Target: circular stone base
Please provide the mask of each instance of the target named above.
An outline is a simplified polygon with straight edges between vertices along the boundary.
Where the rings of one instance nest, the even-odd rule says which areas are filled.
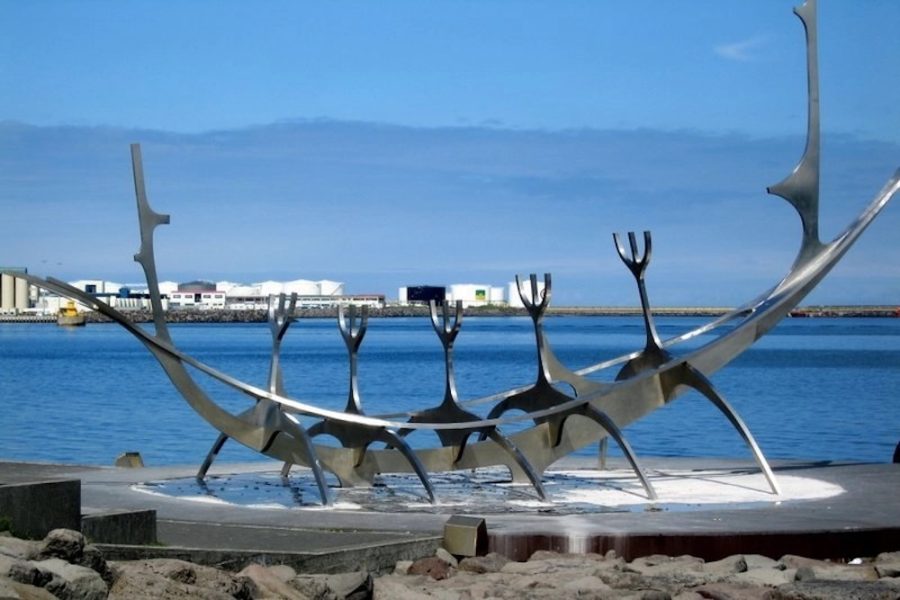
[[[372,488],[330,488],[335,502],[331,509],[394,513],[423,512],[465,514],[544,513],[563,515],[618,512],[710,510],[715,508],[746,509],[834,497],[846,491],[839,485],[807,476],[782,474],[777,477],[783,493],[775,496],[761,472],[751,469],[649,470],[648,476],[658,495],[657,501],[651,501],[633,472],[626,470],[569,469],[547,471],[542,479],[548,499],[542,502],[529,484],[511,484],[508,471],[499,467],[474,471],[439,473],[430,475],[438,499],[431,505],[420,481],[414,475],[396,474],[378,476]],[[211,476],[204,482],[189,478],[147,482],[134,486],[134,490],[199,502],[222,503],[250,508],[323,509],[313,476],[306,470],[283,480],[278,473],[251,473]]]

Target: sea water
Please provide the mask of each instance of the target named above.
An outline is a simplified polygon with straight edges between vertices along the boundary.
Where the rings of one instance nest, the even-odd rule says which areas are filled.
[[[110,465],[122,451],[139,451],[148,465],[199,464],[218,434],[183,401],[145,347],[115,324],[92,324],[76,330],[41,324],[0,324],[0,459]],[[900,435],[900,319],[823,318],[786,320],[737,359],[712,376],[713,383],[744,419],[768,458],[889,462]],[[363,408],[367,414],[403,412],[436,406],[445,394],[443,350],[427,318],[371,319],[359,356],[359,380]],[[536,376],[535,339],[530,319],[523,317],[466,317],[455,347],[456,382],[463,401],[534,382]],[[744,443],[719,410],[697,393],[689,393],[624,429],[638,456],[750,457]],[[290,327],[281,352],[287,395],[326,408],[342,410],[347,403],[348,381],[347,352],[333,319],[301,319]],[[170,327],[176,345],[187,353],[238,379],[265,388],[272,338],[266,323],[174,325]],[[566,365],[575,370],[643,347],[643,321],[637,317],[566,317],[547,317],[545,324],[553,349]],[[217,384],[203,384],[210,396],[235,413],[248,408],[253,400]],[[661,338],[667,338],[691,330],[706,320],[692,317],[657,318]],[[257,454],[233,442],[225,445],[220,461],[257,460]],[[410,436],[412,445],[434,445],[438,439],[427,432]],[[677,353],[713,339],[708,335],[676,348]],[[484,416],[490,403],[471,407]],[[587,456],[597,453],[595,444],[580,451]],[[601,373],[601,378],[613,379],[614,371]]]

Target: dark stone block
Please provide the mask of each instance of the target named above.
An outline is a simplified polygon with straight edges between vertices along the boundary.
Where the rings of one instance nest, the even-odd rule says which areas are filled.
[[[81,518],[81,530],[85,537],[93,543],[139,545],[148,545],[157,543],[157,523],[155,510],[142,510],[124,511],[112,511],[86,515]]]
[[[60,528],[76,530],[80,530],[81,522],[80,510],[81,506],[81,484],[79,480],[55,480],[53,481],[29,482],[0,485],[0,517],[8,518],[10,525],[10,532],[17,537],[29,539],[43,539],[51,530]]]

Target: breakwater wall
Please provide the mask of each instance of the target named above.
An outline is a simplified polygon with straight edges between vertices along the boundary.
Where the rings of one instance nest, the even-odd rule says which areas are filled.
[[[165,315],[168,323],[254,323],[267,321],[267,312],[263,310],[186,310],[170,310]],[[900,317],[900,307],[886,306],[817,306],[798,308],[790,316],[797,318],[838,317]],[[547,312],[548,316],[641,316],[641,309],[637,307],[550,307]],[[717,317],[729,311],[728,307],[662,307],[653,309],[654,316]],[[416,317],[428,318],[429,308],[422,306],[388,306],[383,308],[370,308],[369,316],[375,318]],[[464,317],[493,316],[528,316],[524,309],[498,306],[470,307],[464,310]],[[52,315],[14,314],[0,314],[0,323],[56,323],[56,317]],[[337,307],[299,309],[296,314],[298,318],[336,318]],[[144,323],[153,321],[149,310],[125,311],[133,322]],[[96,312],[88,312],[85,317],[88,323],[109,322],[106,318]]]
[[[263,310],[175,310],[166,312],[166,320],[171,323],[250,323],[267,321],[267,312]],[[826,307],[809,307],[798,309],[792,313],[792,317],[900,317],[897,306],[862,306],[848,307],[830,306]],[[642,315],[640,307],[550,307],[547,312],[548,316],[638,316]],[[655,316],[715,317],[724,314],[732,309],[724,307],[664,307],[652,310]],[[428,317],[429,309],[423,306],[389,306],[379,309],[370,307],[369,316],[373,318]],[[519,308],[489,306],[464,309],[464,317],[493,316],[527,316],[526,310]],[[297,318],[337,318],[337,307],[297,309]],[[149,311],[135,311],[127,313],[137,322],[148,322],[153,320]],[[97,322],[105,320],[100,314],[88,313],[88,320]]]

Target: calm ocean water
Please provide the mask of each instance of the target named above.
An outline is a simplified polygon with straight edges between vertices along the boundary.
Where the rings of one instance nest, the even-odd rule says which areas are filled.
[[[139,450],[148,465],[200,463],[217,434],[175,392],[159,365],[137,341],[115,325],[91,325],[75,331],[50,325],[0,324],[0,459],[110,464],[122,451]],[[712,376],[713,382],[745,419],[769,459],[787,458],[889,462],[900,435],[900,319],[787,319],[740,358]],[[443,393],[442,348],[427,319],[373,319],[360,353],[360,377],[363,407],[370,414],[410,410],[437,405]],[[533,329],[528,318],[481,318],[465,320],[456,347],[457,378],[461,399],[474,398],[533,381],[535,374]],[[624,430],[639,456],[705,456],[750,457],[744,445],[722,415],[699,395],[690,393]],[[346,352],[333,320],[302,320],[291,326],[283,350],[286,388],[293,397],[341,410],[346,402],[347,371]],[[190,354],[238,378],[264,387],[268,368],[270,333],[265,324],[230,325],[176,325],[171,328],[177,345]],[[552,345],[565,364],[577,369],[643,346],[643,324],[639,318],[589,317],[553,317],[545,321]],[[700,325],[704,319],[658,318],[661,336],[667,338]],[[237,411],[248,406],[249,399],[214,385],[206,388],[225,405]],[[255,460],[257,455],[233,443],[225,446],[220,461]],[[413,445],[429,444],[428,434],[412,435]]]

